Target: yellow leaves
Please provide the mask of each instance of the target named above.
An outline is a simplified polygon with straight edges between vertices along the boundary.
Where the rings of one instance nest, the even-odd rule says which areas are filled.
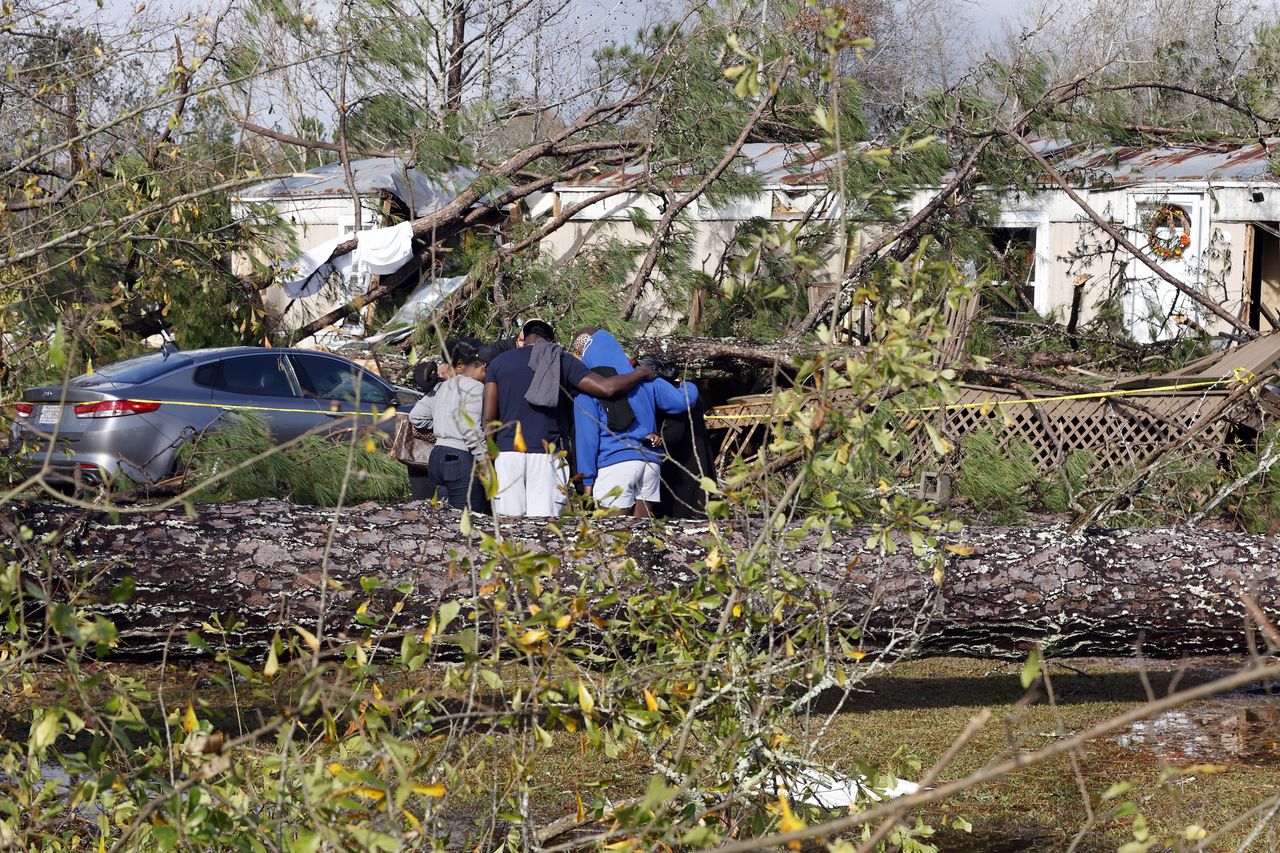
[[[374,453],[377,449],[377,443],[371,435],[364,438],[363,447],[367,453]]]
[[[932,578],[935,586],[941,586],[944,580],[945,575],[944,562],[940,559],[936,562]]]
[[[522,635],[516,639],[516,643],[519,648],[526,653],[536,651],[541,643],[543,643],[549,636],[549,631],[541,628],[535,628],[527,631]]]
[[[780,793],[778,803],[778,810],[780,817],[778,828],[780,833],[788,833],[806,828],[805,822],[796,816],[792,811],[785,793]],[[788,842],[789,849],[799,850],[801,845],[798,841]]]
[[[796,651],[793,643],[789,635],[784,635],[784,653],[787,658],[794,658],[796,654]]]
[[[556,630],[563,630],[569,627],[572,623],[574,619],[573,614],[564,614],[557,618],[555,625]]]
[[[445,796],[447,790],[444,784],[437,782],[421,785],[415,785],[412,789],[415,794],[435,798],[441,798]]]
[[[656,698],[652,692],[647,688],[643,688],[642,693],[646,709],[650,712],[659,712],[659,706]]]
[[[332,762],[326,765],[326,768],[330,774],[336,777],[345,775],[347,772],[344,766],[336,762]]]
[[[714,572],[719,570],[724,564],[724,559],[718,548],[713,547],[707,556],[706,563],[708,570]]]
[[[263,677],[269,680],[274,678],[277,674],[279,670],[279,663],[276,649],[276,645],[278,641],[278,635],[277,635],[270,644],[265,664],[263,670]]]
[[[856,661],[860,661],[867,656],[867,651],[859,649],[849,652],[849,657]]]
[[[1215,775],[1228,772],[1230,769],[1229,765],[1206,763],[1200,764],[1192,765],[1182,769],[1182,775],[1186,776],[1197,775]]]
[[[367,599],[359,605],[355,612],[355,615],[359,616],[367,613],[368,607],[371,601],[370,599]]]
[[[515,435],[513,441],[513,447],[516,452],[524,453],[527,452],[527,445],[523,435],[521,423],[517,420],[515,423]]]
[[[578,678],[578,704],[584,715],[589,717],[593,713],[595,706],[594,700],[583,679]]]
[[[1188,841],[1199,841],[1207,838],[1208,832],[1204,828],[1197,824],[1193,824],[1184,828],[1182,832],[1183,837]]]
[[[182,718],[182,727],[185,732],[190,733],[196,730],[198,724],[198,720],[191,702],[188,702]]]
[[[299,625],[295,625],[294,629],[306,645],[314,652],[319,652],[320,648],[320,643],[316,635]]]
[[[961,557],[967,557],[973,554],[975,550],[973,546],[968,544],[955,543],[944,545],[944,550]]]

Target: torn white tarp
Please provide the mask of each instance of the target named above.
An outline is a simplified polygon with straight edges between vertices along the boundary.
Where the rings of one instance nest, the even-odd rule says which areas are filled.
[[[354,276],[367,284],[369,276],[388,274],[399,270],[412,256],[412,225],[407,221],[385,228],[362,230],[356,234],[357,246],[351,253],[329,260],[335,248],[350,238],[338,237],[311,248],[299,258],[284,264],[280,267],[290,279],[281,283],[290,299],[311,296],[319,291],[326,276],[326,266],[334,269],[345,279]]]
[[[919,784],[907,780],[890,776],[881,777],[873,781],[862,775],[846,776],[837,776],[811,768],[800,768],[793,771],[787,779],[780,774],[774,777],[775,791],[786,791],[795,800],[829,810],[845,809],[865,801],[876,802],[916,793],[919,789]]]
[[[290,277],[281,282],[286,293],[291,299],[314,294],[320,287],[322,276],[313,276],[321,267],[327,263],[335,248],[344,241],[344,237],[337,237],[314,246],[299,257],[278,265],[282,276]]]
[[[372,274],[381,275],[396,271],[412,256],[412,225],[406,221],[390,227],[360,231],[358,235],[358,246],[354,253],[353,263]]]
[[[450,295],[459,289],[466,280],[466,276],[454,276],[456,277],[432,279],[424,283],[411,294],[397,312],[382,328],[379,333],[367,339],[369,344],[391,343],[409,335],[419,320],[429,315]]]

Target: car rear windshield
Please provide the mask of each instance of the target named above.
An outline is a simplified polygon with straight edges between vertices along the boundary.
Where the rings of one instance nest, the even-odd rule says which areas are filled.
[[[128,359],[98,368],[92,373],[79,376],[69,381],[71,386],[84,387],[105,384],[137,384],[147,382],[173,370],[193,363],[191,359],[181,354],[169,353],[155,353]]]

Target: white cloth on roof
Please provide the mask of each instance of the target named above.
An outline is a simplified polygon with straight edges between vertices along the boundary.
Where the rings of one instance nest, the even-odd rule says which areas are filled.
[[[353,252],[332,259],[331,266],[345,280],[351,276],[353,267],[358,280],[366,284],[372,275],[389,274],[401,268],[412,256],[412,225],[406,221],[390,227],[358,231],[356,236],[357,246]],[[293,277],[282,283],[286,295],[293,299],[315,295],[323,285],[325,276],[317,275],[328,262],[335,248],[350,237],[340,236],[319,244],[304,252],[302,256],[279,266]]]
[[[389,274],[399,269],[412,256],[412,225],[407,220],[391,227],[359,231],[357,237],[358,242],[355,262],[372,274]]]

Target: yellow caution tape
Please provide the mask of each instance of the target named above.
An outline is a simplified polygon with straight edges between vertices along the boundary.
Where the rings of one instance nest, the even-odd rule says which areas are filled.
[[[1147,388],[1077,393],[1043,397],[998,400],[990,398],[983,401],[898,409],[899,413],[937,411],[957,409],[1028,405],[1062,401],[1134,396],[1144,394],[1186,390],[1216,386],[1233,380],[1220,379],[1190,383],[1181,383]],[[769,413],[755,414],[707,414],[706,420],[760,419]],[[1246,385],[1256,379],[1255,374],[1243,368],[1236,368],[1234,380]]]
[[[380,412],[356,411],[345,411],[335,408],[326,409],[318,407],[314,408],[293,408],[211,403],[188,401],[147,399],[129,396],[123,399],[141,403],[170,406],[186,406],[202,408],[212,408],[227,411],[249,411],[283,413],[316,414],[330,414],[354,417],[371,417],[383,420],[394,416],[398,411],[394,406]],[[63,405],[68,406],[83,405],[84,401],[74,402],[44,402],[37,405]]]

